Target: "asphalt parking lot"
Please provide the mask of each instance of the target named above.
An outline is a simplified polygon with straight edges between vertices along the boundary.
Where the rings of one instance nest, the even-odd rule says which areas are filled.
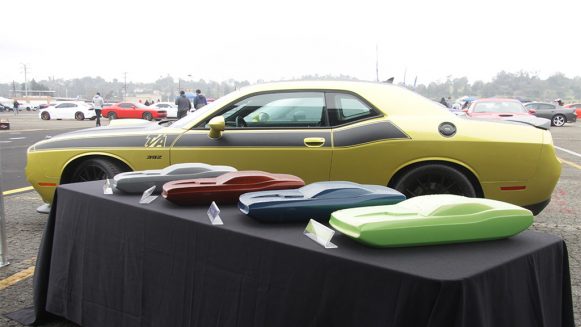
[[[44,137],[75,129],[93,127],[95,121],[41,121],[35,112],[16,115],[9,113],[0,113],[0,119],[10,119],[12,129],[0,131],[0,154],[2,166],[2,186],[4,190],[4,197],[9,265],[0,269],[0,315],[32,305],[32,279],[38,246],[43,232],[47,216],[36,213],[35,209],[43,203],[35,191],[30,191],[23,174],[26,147]],[[562,173],[550,204],[541,214],[535,217],[535,222],[531,228],[537,230],[561,236],[566,242],[568,248],[576,325],[581,324],[581,145],[581,121],[558,128],[552,127],[553,140],[557,148],[557,154],[562,163]],[[21,325],[0,316],[0,326],[19,326]],[[76,326],[65,321],[56,321],[45,326]]]

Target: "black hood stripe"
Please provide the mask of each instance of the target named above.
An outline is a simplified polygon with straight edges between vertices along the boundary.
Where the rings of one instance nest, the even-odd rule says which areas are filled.
[[[325,139],[324,147],[331,147],[331,130],[310,131],[306,130],[296,131],[283,130],[279,131],[255,132],[249,130],[242,132],[225,131],[220,139],[211,139],[206,131],[185,133],[181,136],[158,133],[154,130],[148,135],[98,137],[77,139],[55,139],[35,146],[36,150],[58,149],[65,148],[127,148],[131,147],[144,148],[170,147],[175,140],[174,148],[215,147],[305,147],[304,140],[308,138],[321,138]],[[410,138],[391,122],[384,121],[375,123],[346,128],[334,131],[334,147],[345,147],[368,143],[394,139],[408,139]]]
[[[35,145],[35,150],[59,149],[64,148],[117,148],[136,147],[140,148],[153,147],[170,147],[177,135],[170,135],[153,133],[148,135],[132,136],[122,136],[100,137],[76,139],[52,140],[45,143]]]

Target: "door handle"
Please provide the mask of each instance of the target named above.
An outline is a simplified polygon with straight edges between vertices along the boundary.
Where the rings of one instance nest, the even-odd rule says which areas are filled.
[[[320,147],[324,145],[325,143],[325,138],[313,137],[308,137],[310,138],[305,138],[304,141],[305,146],[310,147]]]

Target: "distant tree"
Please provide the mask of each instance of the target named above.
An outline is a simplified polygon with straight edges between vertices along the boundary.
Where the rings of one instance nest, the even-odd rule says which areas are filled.
[[[478,80],[472,82],[466,77],[459,77],[447,76],[445,80],[433,81],[428,84],[418,84],[414,90],[418,93],[432,99],[451,96],[457,98],[466,95],[473,95],[479,97],[504,96],[521,97],[533,100],[552,100],[556,98],[560,98],[568,102],[581,100],[581,77],[569,78],[562,73],[553,74],[546,79],[541,79],[536,72],[529,72],[523,71],[513,72],[501,71],[494,76],[490,82],[485,82]],[[125,91],[125,82],[116,78],[109,81],[98,77],[85,77],[66,80],[61,78],[50,78],[41,81],[31,80],[28,86],[28,91],[41,90],[54,90],[56,96],[63,97],[91,99],[95,92],[99,91],[110,101],[121,101]],[[200,80],[181,80],[182,84],[193,90],[200,88],[207,97],[217,98],[252,83],[248,81],[239,81],[232,79],[221,81]],[[161,98],[172,99],[177,93],[177,80],[168,75],[149,83],[143,83],[127,82],[127,92],[130,96],[134,94],[136,89],[145,92],[159,92]],[[357,78],[342,74],[336,75],[312,74],[286,80],[357,80]],[[17,84],[13,87],[12,83],[0,84],[0,96],[11,97],[14,89],[25,91],[25,84]],[[263,83],[268,81],[259,80],[255,83]]]

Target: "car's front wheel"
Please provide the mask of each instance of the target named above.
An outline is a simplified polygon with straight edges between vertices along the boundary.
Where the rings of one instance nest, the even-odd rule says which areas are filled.
[[[555,115],[552,119],[552,125],[558,127],[559,127],[563,126],[566,122],[567,121],[565,116],[558,114],[559,115]]]
[[[84,114],[82,112],[78,112],[76,113],[75,114],[75,119],[81,121],[85,119]]]
[[[108,117],[109,120],[117,119],[117,116],[115,112],[109,112],[107,117]]]
[[[475,188],[467,176],[460,171],[452,167],[441,164],[428,164],[411,169],[402,175],[393,186],[397,190],[404,194],[408,198],[424,195],[435,194],[454,194],[469,197],[476,197],[477,195]]]
[[[50,120],[50,115],[49,113],[45,111],[46,112],[42,112],[41,117],[42,120]]]
[[[150,121],[153,119],[152,114],[148,112],[144,112],[142,116],[143,119]]]
[[[110,160],[103,158],[92,158],[86,160],[79,164],[73,172],[69,181],[70,183],[91,181],[108,179],[109,178],[113,178],[115,175],[125,171],[125,169],[120,165]]]

